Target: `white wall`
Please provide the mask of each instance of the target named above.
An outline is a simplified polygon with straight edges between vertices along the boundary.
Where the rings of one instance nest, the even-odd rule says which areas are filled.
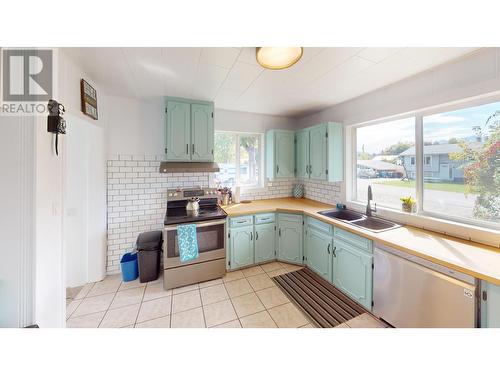
[[[35,128],[34,117],[6,117],[0,116],[0,171],[2,178],[0,185],[0,231],[2,242],[0,250],[0,327],[22,327],[35,323],[34,302],[35,232],[35,209],[34,205],[35,183],[34,179],[35,157]]]
[[[163,98],[138,99],[110,96],[106,98],[106,104],[108,139],[108,153],[111,159],[116,159],[117,155],[125,154],[134,155],[164,155],[165,141],[165,107]],[[264,132],[271,128],[293,129],[296,125],[296,120],[285,117],[265,115],[216,109],[214,116],[215,130],[226,130],[256,132]]]
[[[74,287],[103,279],[105,274],[106,218],[106,191],[105,134],[104,129],[82,120],[72,115],[65,115],[70,131],[65,136],[66,147],[64,193],[64,241],[66,273],[66,287]]]
[[[64,325],[65,317],[65,295],[63,269],[64,271],[62,237],[63,183],[63,163],[65,143],[62,138],[59,147],[59,157],[54,154],[54,135],[46,131],[46,116],[37,118],[36,137],[36,242],[36,323],[43,327],[60,327]]]
[[[445,103],[500,90],[500,48],[485,48],[466,56],[373,92],[304,117],[298,119],[298,127],[305,127],[325,121],[337,121],[347,125],[364,122],[434,106]]]
[[[64,244],[74,243],[83,237],[91,238],[88,234],[89,227],[79,227],[77,222],[66,221],[64,191],[78,189],[82,179],[70,176],[68,185],[66,185],[67,137],[77,142],[85,143],[84,139],[79,139],[77,134],[72,134],[72,124],[77,121],[84,125],[99,127],[104,134],[105,115],[105,96],[99,100],[100,120],[94,121],[80,112],[80,79],[84,78],[95,87],[99,94],[101,89],[84,71],[61,50],[57,50],[57,66],[55,99],[65,105],[68,134],[60,136],[59,157],[54,154],[54,135],[46,132],[46,116],[37,118],[36,133],[36,300],[36,322],[42,327],[63,327],[65,323],[66,251]],[[101,181],[93,181],[96,185],[88,199],[92,201],[95,217],[91,216],[87,209],[87,218],[93,225],[100,226],[100,239],[105,237],[104,213],[106,209],[105,200],[104,151],[93,154],[93,165],[88,168],[102,175]],[[93,146],[94,138],[87,136],[85,145],[79,144],[79,150]],[[75,207],[69,207],[69,212],[83,213],[80,209],[87,203],[82,202]],[[96,246],[92,250],[100,253],[105,258],[105,244],[103,240],[102,246]],[[71,149],[70,166],[79,157]],[[103,268],[102,259],[95,263],[95,269]],[[98,139],[99,148],[103,148],[104,140]],[[66,237],[64,231],[65,225],[73,229],[68,231]],[[88,268],[88,264],[81,264],[83,269]],[[74,202],[76,198],[74,197],[68,203]],[[92,227],[92,234],[96,229]],[[87,182],[92,183],[88,177]]]
[[[146,100],[140,100],[129,98],[110,96],[106,98],[107,104],[107,124],[108,138],[107,147],[109,155],[128,154],[136,155],[155,154],[164,154],[165,142],[165,129],[164,114],[165,110],[162,98],[157,98]]]
[[[63,171],[64,187],[64,208],[63,227],[66,286],[72,287],[103,279],[105,275],[106,239],[106,113],[106,98],[99,85],[80,68],[76,62],[66,55],[63,51],[59,50],[59,91],[58,100],[64,104],[66,109],[67,134],[63,136],[66,143],[64,158],[65,162]],[[83,78],[97,90],[99,118],[95,121],[82,113],[80,106],[80,81]]]
[[[297,121],[294,119],[282,116],[275,116],[260,114],[216,109],[215,114],[215,130],[257,132],[264,132],[270,129],[294,129],[297,125]]]

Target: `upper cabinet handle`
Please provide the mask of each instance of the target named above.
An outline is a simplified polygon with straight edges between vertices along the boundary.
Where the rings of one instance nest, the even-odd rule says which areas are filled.
[[[276,168],[276,172],[278,175],[279,171],[279,165],[277,165]]]
[[[193,142],[192,147],[192,153],[194,156],[195,150],[195,145]]]
[[[333,256],[336,257],[336,247],[334,247],[333,250]]]
[[[186,154],[189,154],[189,146],[190,145],[186,144]]]
[[[330,254],[330,248],[331,244],[329,243],[327,247],[328,254]]]

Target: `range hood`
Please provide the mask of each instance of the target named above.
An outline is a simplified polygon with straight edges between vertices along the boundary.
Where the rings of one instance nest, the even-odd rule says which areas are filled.
[[[159,173],[178,173],[189,172],[193,173],[200,172],[219,172],[219,167],[217,163],[211,162],[161,162]]]

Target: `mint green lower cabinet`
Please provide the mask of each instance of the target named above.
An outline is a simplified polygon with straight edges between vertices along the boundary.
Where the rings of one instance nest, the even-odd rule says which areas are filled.
[[[333,260],[333,284],[357,302],[369,310],[371,310],[372,296],[372,278],[373,271],[372,267],[373,259],[372,255],[351,245],[335,239],[334,243]]]
[[[489,283],[482,281],[482,287],[483,295],[481,301],[481,328],[500,328],[500,286]],[[486,297],[486,300],[483,298]]]
[[[293,263],[302,264],[303,260],[303,220],[301,215],[279,214],[278,217],[278,259],[281,260]]]
[[[275,226],[274,222],[269,224],[265,224],[255,225],[254,229],[255,239],[255,262],[257,263],[269,261],[274,259],[276,254],[275,242],[276,235]]]
[[[233,228],[229,230],[230,248],[231,258],[230,265],[231,269],[243,267],[250,265],[254,263],[254,239],[253,226],[243,227]]]
[[[305,246],[305,253],[307,266],[315,272],[330,282],[332,282],[332,265],[333,257],[332,253],[333,247],[333,240],[332,236],[310,227],[308,227],[306,231]]]

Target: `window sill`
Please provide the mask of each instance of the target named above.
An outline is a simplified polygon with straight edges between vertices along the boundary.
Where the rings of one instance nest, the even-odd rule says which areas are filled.
[[[499,232],[496,230],[477,226],[429,216],[406,213],[395,209],[381,207],[377,207],[377,212],[373,215],[400,223],[431,231],[448,235],[455,237],[496,247],[500,247]],[[366,205],[358,201],[347,201],[346,205],[349,208],[364,213]]]

